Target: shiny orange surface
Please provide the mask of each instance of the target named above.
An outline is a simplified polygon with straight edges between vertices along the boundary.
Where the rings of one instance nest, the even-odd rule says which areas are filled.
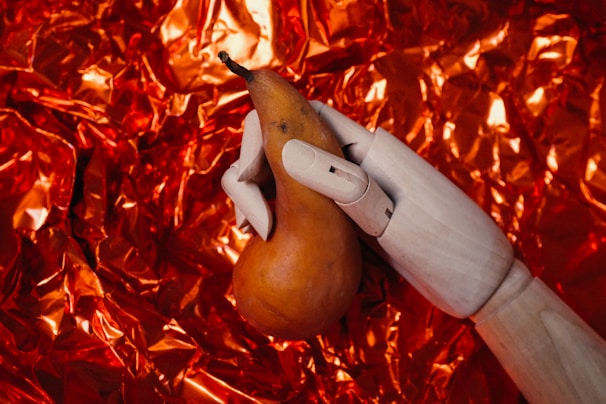
[[[248,68],[272,68],[288,79],[307,97],[325,101],[371,129],[381,126],[395,134],[449,177],[493,217],[512,242],[519,257],[593,327],[606,337],[606,102],[606,6],[594,0],[529,2],[471,1],[261,1],[212,2],[191,0],[119,1],[4,1],[0,3],[0,326],[0,400],[12,402],[343,402],[463,402],[518,403],[520,394],[467,321],[454,319],[436,310],[369,250],[365,250],[363,286],[345,319],[324,334],[305,342],[291,343],[267,338],[254,331],[237,314],[231,288],[231,270],[249,237],[234,228],[233,206],[219,186],[221,174],[238,155],[244,114],[252,107],[243,82],[229,72],[215,55],[223,48]]]

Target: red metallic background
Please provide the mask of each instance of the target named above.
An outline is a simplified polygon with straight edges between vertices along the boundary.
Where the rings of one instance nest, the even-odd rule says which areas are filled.
[[[370,250],[364,250],[365,273],[360,293],[344,320],[314,340],[292,343],[273,340],[257,333],[238,316],[231,292],[231,270],[248,238],[234,227],[233,206],[220,187],[221,174],[238,155],[244,114],[252,108],[243,81],[229,72],[215,56],[223,48],[248,68],[272,68],[288,78],[303,94],[329,103],[370,129],[380,126],[395,134],[450,178],[490,214],[511,240],[517,255],[595,329],[606,337],[606,6],[598,1],[353,0],[333,1],[71,0],[2,0],[0,8],[0,401],[26,403],[330,402],[519,403],[520,394],[467,321],[454,319],[436,310]]]

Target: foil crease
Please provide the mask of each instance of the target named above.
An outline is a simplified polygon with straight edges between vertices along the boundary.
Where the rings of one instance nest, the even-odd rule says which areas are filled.
[[[0,401],[28,403],[83,402],[343,402],[471,402],[516,403],[524,399],[466,320],[456,320],[436,310],[369,249],[364,252],[365,274],[359,294],[345,318],[321,336],[305,342],[285,342],[258,334],[238,316],[231,291],[231,270],[249,236],[236,229],[232,204],[220,188],[221,174],[238,156],[244,116],[252,107],[243,82],[228,71],[215,56],[223,48],[248,68],[272,68],[287,78],[306,96],[327,102],[370,129],[383,126],[443,172],[490,214],[514,245],[516,254],[600,334],[606,337],[606,226],[606,143],[605,138],[606,8],[600,1],[349,1],[328,2],[157,0],[92,1],[18,0],[0,3],[0,330]]]

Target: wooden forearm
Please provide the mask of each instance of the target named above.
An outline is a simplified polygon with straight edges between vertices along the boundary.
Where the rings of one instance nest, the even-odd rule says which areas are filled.
[[[535,404],[606,403],[606,342],[538,278],[533,278],[525,266],[516,260],[508,276],[502,285],[481,310],[472,317],[476,324],[476,329],[529,402]]]

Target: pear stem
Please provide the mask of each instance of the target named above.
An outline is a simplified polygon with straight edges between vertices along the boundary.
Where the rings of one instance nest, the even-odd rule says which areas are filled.
[[[251,71],[232,60],[229,55],[226,51],[220,51],[218,54],[219,59],[229,68],[229,70],[241,77],[243,77],[248,83],[252,81],[254,77],[254,75]]]

